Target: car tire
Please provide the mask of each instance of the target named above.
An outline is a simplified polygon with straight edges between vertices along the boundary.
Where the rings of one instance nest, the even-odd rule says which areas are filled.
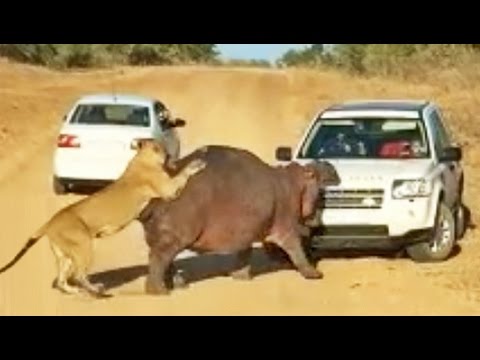
[[[467,228],[466,208],[465,207],[462,203],[458,208],[455,214],[456,230],[456,240],[462,240],[465,235]]]
[[[464,194],[464,179],[463,176],[460,182],[459,197],[459,205],[457,211],[455,212],[456,228],[456,236],[457,240],[462,240],[464,237],[471,219],[470,217],[471,215],[469,211],[464,204],[463,200]]]
[[[406,250],[410,258],[416,262],[426,263],[441,262],[447,260],[451,254],[456,242],[456,221],[455,216],[451,209],[442,202],[439,206],[431,240],[428,242],[423,242],[409,246]]]
[[[56,195],[65,195],[68,193],[66,184],[65,184],[62,182],[56,177],[54,177],[53,180],[53,190]]]

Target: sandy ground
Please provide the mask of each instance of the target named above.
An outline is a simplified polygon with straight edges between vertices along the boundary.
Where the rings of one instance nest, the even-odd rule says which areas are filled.
[[[356,80],[334,73],[289,72],[257,70],[192,68],[152,68],[62,74],[40,69],[0,62],[0,213],[2,225],[0,244],[0,263],[5,263],[21,248],[29,236],[58,209],[80,197],[76,196],[56,197],[51,189],[52,154],[56,133],[63,115],[76,97],[89,92],[116,90],[154,96],[165,101],[177,115],[189,120],[189,125],[181,133],[185,153],[205,144],[228,144],[249,149],[271,162],[277,145],[294,145],[313,114],[323,106],[338,100],[378,96],[434,98],[454,111],[455,96],[464,100],[460,93],[427,85],[399,84],[378,79]],[[212,256],[189,258],[178,261],[195,280],[188,289],[177,291],[166,297],[151,297],[143,293],[147,255],[141,227],[135,222],[122,233],[98,242],[92,277],[107,284],[117,296],[101,301],[62,295],[50,287],[55,275],[54,259],[44,238],[12,269],[0,277],[0,315],[476,315],[480,313],[480,243],[477,231],[470,231],[460,246],[459,253],[448,262],[434,265],[418,265],[407,259],[366,256],[354,258],[332,257],[322,259],[317,266],[326,274],[323,281],[307,282],[294,270],[277,268],[258,253],[254,260],[254,268],[258,275],[252,282],[240,282],[221,276],[229,264],[229,259]],[[463,113],[454,127],[467,145],[466,165],[468,180],[467,198],[475,217],[476,205],[480,190],[475,171],[477,148],[472,144],[477,136]],[[472,113],[477,104],[468,103],[464,105]]]

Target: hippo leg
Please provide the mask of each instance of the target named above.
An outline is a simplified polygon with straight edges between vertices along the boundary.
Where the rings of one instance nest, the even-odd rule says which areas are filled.
[[[182,249],[180,242],[177,237],[169,232],[162,232],[156,241],[150,243],[149,266],[149,272],[146,283],[146,293],[154,295],[167,295],[169,292],[165,281],[168,274],[172,269],[172,263],[176,256]]]
[[[323,279],[323,273],[311,265],[307,258],[303,249],[302,244],[301,238],[297,235],[290,234],[290,235],[280,237],[275,235],[269,237],[269,241],[273,242],[284,250],[287,254],[294,265],[299,271],[304,278],[314,280]]]
[[[231,273],[231,277],[236,280],[242,280],[244,281],[251,280],[252,277],[251,272],[250,260],[252,253],[252,248],[250,248],[241,251],[236,254],[236,269]]]

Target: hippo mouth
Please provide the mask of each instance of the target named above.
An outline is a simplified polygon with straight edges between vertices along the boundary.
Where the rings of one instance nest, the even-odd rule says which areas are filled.
[[[325,187],[336,186],[340,185],[341,181],[339,178],[332,178],[324,180],[323,184]]]
[[[308,227],[309,228],[317,228],[321,226],[322,210],[320,205],[320,201],[323,197],[320,197],[317,203],[315,212],[311,215],[310,216],[303,219],[303,225]]]
[[[321,216],[317,214],[320,212],[318,211],[317,210],[316,214],[304,220],[303,224],[309,228],[317,228],[321,226]]]

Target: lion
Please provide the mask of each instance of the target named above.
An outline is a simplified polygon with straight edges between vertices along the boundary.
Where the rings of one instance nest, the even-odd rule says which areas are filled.
[[[83,290],[95,297],[112,297],[105,290],[103,285],[92,285],[86,276],[92,263],[93,255],[93,240],[118,233],[137,218],[146,205],[154,198],[160,198],[169,201],[177,198],[191,177],[206,167],[206,163],[201,160],[194,160],[182,171],[178,175],[171,177],[164,167],[170,162],[163,146],[154,140],[138,140],[138,150],[119,179],[96,193],[60,210],[28,240],[26,244],[10,263],[0,269],[0,274],[13,267],[42,237],[48,237],[50,241],[50,247],[56,259],[58,275],[54,283],[55,288],[67,294],[76,294]]]

